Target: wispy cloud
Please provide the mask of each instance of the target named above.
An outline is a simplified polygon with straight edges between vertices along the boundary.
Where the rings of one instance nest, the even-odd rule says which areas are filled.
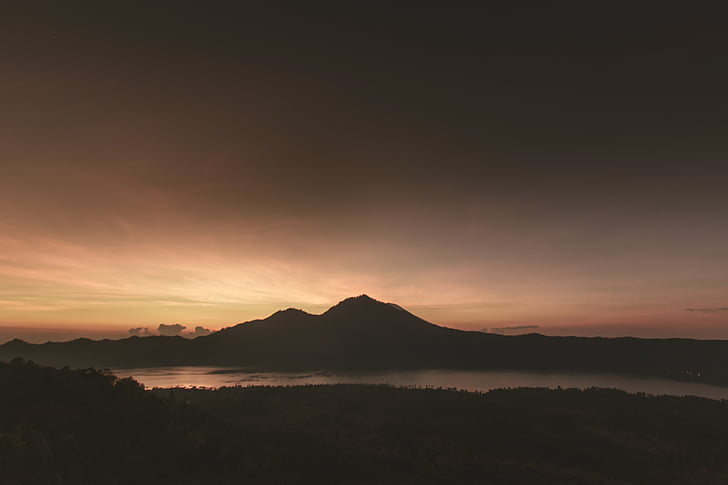
[[[184,337],[191,338],[208,335],[212,333],[212,330],[201,326],[196,326],[194,330],[185,332],[186,326],[179,324],[174,324],[170,325],[166,324],[160,324],[156,332],[157,333],[150,331],[148,327],[137,327],[128,329],[128,334],[132,336],[146,337],[155,335],[172,336],[180,335]]]
[[[514,326],[500,327],[487,329],[483,329],[483,331],[495,333],[501,333],[518,332],[528,330],[532,330],[537,329],[541,327],[540,325],[523,325],[519,326]]]
[[[728,312],[728,307],[712,307],[708,308],[688,308],[684,310],[690,312],[709,313]]]
[[[160,324],[158,328],[158,333],[163,336],[176,336],[181,335],[182,331],[186,329],[186,326],[179,324]]]

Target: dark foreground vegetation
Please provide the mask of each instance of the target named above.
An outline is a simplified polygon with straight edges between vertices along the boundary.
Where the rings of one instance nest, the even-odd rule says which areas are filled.
[[[146,391],[132,379],[118,379],[102,371],[45,368],[19,359],[0,367],[0,484],[202,484],[277,483],[593,483],[728,484],[728,403],[698,398],[653,397],[612,390],[565,390],[521,389],[494,391],[482,394],[445,390],[413,389],[354,385],[204,389],[165,389]]]

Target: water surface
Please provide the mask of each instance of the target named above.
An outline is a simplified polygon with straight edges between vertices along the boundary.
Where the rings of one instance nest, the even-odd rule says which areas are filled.
[[[454,388],[475,391],[487,391],[492,389],[521,387],[578,388],[600,387],[621,389],[630,392],[642,392],[655,395],[691,395],[716,399],[728,399],[728,388],[698,383],[606,374],[541,373],[537,372],[489,370],[423,370],[368,372],[282,372],[252,371],[248,369],[209,367],[170,367],[119,369],[112,371],[119,377],[131,376],[149,388],[158,387],[192,387],[253,386],[257,385],[280,386],[315,384],[357,383],[440,388]]]

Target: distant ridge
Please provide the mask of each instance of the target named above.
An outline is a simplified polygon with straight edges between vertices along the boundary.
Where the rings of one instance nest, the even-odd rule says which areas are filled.
[[[452,329],[427,322],[394,303],[383,303],[363,294],[340,301],[319,316],[294,308],[277,311],[266,318],[245,322],[191,340],[180,337],[155,336],[96,341],[87,339],[33,345],[16,338],[0,346],[0,361],[21,357],[46,365],[102,368],[189,365],[230,366],[298,370],[327,369],[388,369],[441,368],[464,369],[518,369],[628,373],[728,384],[728,341],[679,339],[549,337],[538,334],[508,336]]]

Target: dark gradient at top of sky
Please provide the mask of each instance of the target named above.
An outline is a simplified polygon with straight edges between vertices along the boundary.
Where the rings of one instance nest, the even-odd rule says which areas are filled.
[[[324,6],[185,2],[46,3],[40,8],[2,6],[0,41],[2,110],[0,123],[0,325],[108,329],[170,322],[219,327],[292,305],[316,311],[359,292],[399,303],[434,322],[473,329],[534,325],[546,333],[633,334],[728,337],[726,312],[687,312],[693,308],[720,308],[728,305],[728,256],[726,138],[728,64],[724,62],[728,37],[721,3],[675,4],[510,2],[476,8],[348,2]]]

